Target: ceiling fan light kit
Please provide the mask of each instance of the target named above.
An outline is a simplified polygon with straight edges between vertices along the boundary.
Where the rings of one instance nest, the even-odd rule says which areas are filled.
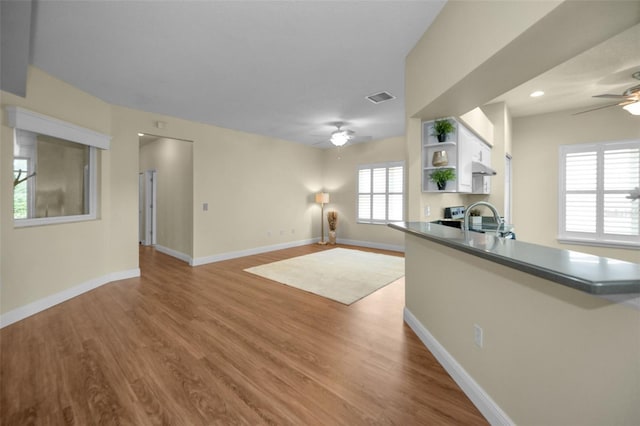
[[[341,129],[344,124],[343,122],[337,122],[333,124],[337,127],[337,130],[333,131],[330,136],[329,141],[335,146],[341,147],[351,140],[354,136],[354,131],[347,129]]]
[[[640,115],[640,85],[635,85],[625,90],[621,95],[611,94],[605,94],[592,96],[596,98],[618,99],[620,102],[613,104],[598,107],[577,113],[578,114],[589,112],[614,106],[620,106],[631,114],[634,115]],[[636,72],[632,74],[632,78],[640,80],[640,72]]]
[[[347,130],[336,130],[331,134],[330,141],[333,145],[338,146],[342,146],[346,144],[351,138],[351,136]]]
[[[623,108],[631,114],[634,115],[640,115],[640,101],[636,101],[636,102],[623,106]]]

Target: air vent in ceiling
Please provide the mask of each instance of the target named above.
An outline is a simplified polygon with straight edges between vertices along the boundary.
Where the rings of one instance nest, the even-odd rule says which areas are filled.
[[[367,99],[376,104],[377,104],[390,100],[395,99],[395,96],[394,96],[387,92],[381,92],[366,97]]]

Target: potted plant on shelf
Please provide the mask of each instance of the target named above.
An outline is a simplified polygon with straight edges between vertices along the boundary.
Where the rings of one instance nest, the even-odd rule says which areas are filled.
[[[451,168],[441,168],[433,171],[430,175],[430,180],[437,184],[438,190],[442,190],[446,189],[447,182],[456,178],[455,170]]]
[[[445,142],[449,134],[453,133],[455,129],[454,124],[450,120],[446,119],[440,120],[435,120],[433,124],[433,128],[432,135],[437,138],[439,142]]]

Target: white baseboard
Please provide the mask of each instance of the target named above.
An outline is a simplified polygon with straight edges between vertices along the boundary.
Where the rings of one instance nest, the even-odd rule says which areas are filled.
[[[248,256],[278,250],[312,244],[319,241],[319,238],[314,238],[312,239],[308,239],[273,245],[260,247],[225,253],[193,259],[190,264],[192,266],[198,266],[206,264]]]
[[[308,239],[273,245],[254,248],[204,257],[192,259],[189,262],[191,266],[197,266],[242,257],[278,250],[290,248],[316,243],[321,239],[318,238]],[[404,246],[400,246],[362,241],[342,239],[338,239],[336,243],[372,248],[402,252],[404,252]]]
[[[467,396],[489,422],[491,425],[514,425],[514,423],[508,416],[482,388],[448,352],[406,307],[404,309],[404,320],[443,367],[460,387]]]
[[[338,238],[336,241],[339,244],[345,244],[363,247],[394,251],[401,252],[405,251],[404,245],[395,245],[380,243],[371,242]]]
[[[157,244],[153,246],[156,250],[160,252],[176,258],[185,262],[191,265],[193,261],[192,257],[184,253],[165,247]]]
[[[140,276],[140,268],[115,272],[99,277],[95,278],[78,285],[38,300],[5,313],[0,316],[0,328],[2,328],[52,307],[72,298],[111,282]]]

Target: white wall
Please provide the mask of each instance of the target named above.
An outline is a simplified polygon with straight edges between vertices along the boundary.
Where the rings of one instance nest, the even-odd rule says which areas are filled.
[[[337,235],[338,241],[355,242],[365,242],[378,247],[398,250],[404,247],[404,238],[402,234],[384,225],[364,224],[357,223],[357,170],[359,165],[405,160],[404,137],[397,137],[376,141],[350,145],[340,148],[331,148],[324,151],[324,187],[330,194],[330,203],[325,206],[325,233],[329,229],[326,220],[326,212],[333,210],[338,212],[338,220]]]
[[[606,257],[617,258],[633,262],[640,262],[640,252],[636,249],[619,249],[581,245],[561,244],[557,242],[558,220],[558,195],[559,145],[632,139],[640,139],[640,119],[617,107],[572,116],[575,111],[566,111],[513,119],[513,148],[514,222],[517,227],[517,239],[542,245],[584,252]]]

